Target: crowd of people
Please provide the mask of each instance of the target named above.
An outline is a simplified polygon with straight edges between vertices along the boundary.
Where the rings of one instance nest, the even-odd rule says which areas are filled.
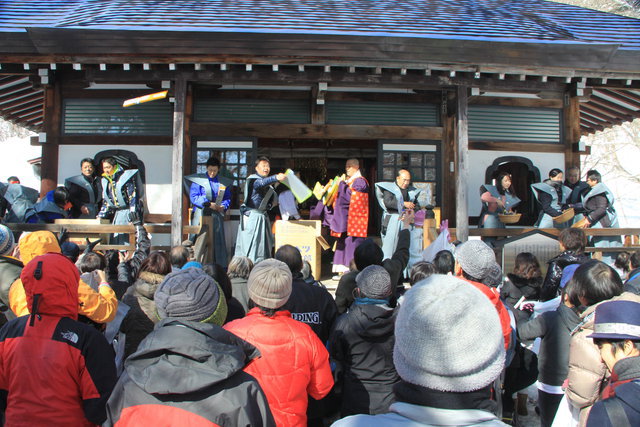
[[[390,257],[370,238],[354,249],[354,265],[339,281],[335,298],[311,276],[297,247],[285,244],[272,256],[256,263],[244,256],[234,256],[227,267],[197,263],[188,244],[165,251],[151,251],[149,237],[143,225],[136,225],[136,250],[126,255],[116,251],[99,252],[91,243],[81,254],[64,251],[66,236],[43,231],[22,234],[17,242],[9,228],[0,224],[0,297],[3,325],[0,331],[0,406],[5,425],[179,425],[208,422],[217,425],[505,425],[526,411],[527,388],[536,383],[541,425],[631,425],[640,423],[640,296],[637,289],[640,253],[633,253],[623,278],[617,270],[584,254],[586,238],[582,229],[568,228],[560,233],[559,254],[549,261],[546,276],[534,254],[518,253],[513,271],[503,276],[492,248],[481,240],[470,240],[411,266],[408,287],[400,286],[410,255],[412,211],[402,216],[397,245]]]
[[[226,253],[224,219],[231,202],[230,181],[219,175],[221,163],[213,157],[206,162],[206,173],[185,177],[185,185],[194,208],[193,222],[212,214],[217,242],[213,264],[199,264],[190,239],[168,251],[151,250],[150,237],[143,224],[142,191],[138,170],[122,168],[113,158],[102,159],[103,179],[96,178],[93,160],[82,160],[80,173],[39,201],[31,191],[15,181],[3,187],[5,218],[22,216],[25,222],[49,222],[65,212],[81,218],[109,217],[114,223],[135,225],[135,251],[102,251],[88,239],[83,252],[64,232],[37,231],[18,235],[0,224],[0,422],[6,425],[312,425],[361,426],[378,425],[515,425],[527,412],[528,391],[534,383],[541,426],[597,426],[640,425],[640,252],[620,253],[611,265],[585,254],[587,239],[583,230],[615,214],[610,195],[597,171],[588,171],[586,185],[581,185],[570,170],[571,188],[562,185],[563,171],[551,170],[548,181],[531,187],[543,207],[538,221],[560,227],[558,254],[542,265],[532,252],[516,254],[513,271],[503,272],[490,241],[468,240],[425,258],[421,242],[426,203],[407,170],[400,170],[394,183],[375,183],[375,196],[383,212],[381,244],[367,237],[369,182],[361,175],[357,159],[347,159],[344,178],[336,179],[332,197],[320,197],[313,214],[329,227],[336,243],[333,267],[338,282],[334,297],[314,276],[297,246],[284,245],[274,250],[269,210],[280,201],[276,184],[288,179],[284,173],[271,174],[269,158],[258,158],[254,174],[247,178],[234,256]],[[504,173],[494,185],[482,185],[482,227],[502,227],[497,215],[515,208],[520,201],[511,188],[511,175]],[[581,228],[553,221],[569,205],[584,216]]]

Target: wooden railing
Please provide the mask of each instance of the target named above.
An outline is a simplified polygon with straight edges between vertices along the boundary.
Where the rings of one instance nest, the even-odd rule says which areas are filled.
[[[70,238],[82,239],[86,236],[108,235],[115,233],[129,233],[129,243],[124,245],[114,245],[102,242],[96,246],[96,250],[135,250],[135,227],[131,225],[93,224],[27,224],[7,223],[6,226],[14,232],[30,232],[42,230],[47,230],[58,234],[63,228],[68,231]],[[204,216],[200,226],[183,226],[182,231],[184,236],[194,234],[198,236],[194,247],[197,261],[204,263],[211,263],[213,259],[213,233],[208,231],[213,229],[212,217]],[[171,234],[171,223],[145,223],[144,227],[150,235],[159,234]],[[169,246],[156,245],[151,247],[152,250],[170,250]]]

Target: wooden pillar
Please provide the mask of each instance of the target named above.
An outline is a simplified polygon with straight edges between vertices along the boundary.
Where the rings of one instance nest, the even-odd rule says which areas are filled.
[[[182,235],[183,215],[182,182],[184,174],[184,168],[183,164],[184,154],[185,112],[187,85],[186,79],[180,75],[175,81],[173,128],[172,172],[172,207],[171,230],[171,245],[176,246],[182,243]]]
[[[468,240],[469,231],[467,189],[468,175],[468,113],[468,88],[465,86],[457,86],[456,109],[457,116],[456,125],[457,146],[456,177],[456,231],[457,239],[463,242]]]
[[[46,134],[46,140],[42,145],[41,185],[40,193],[43,197],[47,192],[56,188],[58,181],[59,138],[61,134],[61,126],[62,104],[60,88],[60,84],[55,84],[55,86],[45,88],[44,122],[44,130]]]
[[[443,99],[441,107],[441,122],[443,127],[442,146],[442,154],[441,171],[443,191],[441,191],[442,199],[440,204],[441,208],[442,218],[450,220],[451,227],[455,227],[456,203],[456,192],[454,191],[456,183],[455,178],[456,147],[455,134],[455,119],[454,115],[455,111],[455,92],[446,90],[443,94]],[[439,227],[440,223],[435,226]]]
[[[191,86],[187,85],[187,89],[184,120],[184,141],[183,164],[183,174],[188,175],[192,173],[192,142],[190,134],[190,128],[193,109],[193,90]],[[182,200],[183,225],[189,225],[189,214],[190,200],[188,194],[183,191],[182,194],[183,195]]]
[[[567,170],[573,166],[580,166],[580,157],[577,149],[577,145],[581,137],[580,120],[579,99],[577,96],[573,96],[569,93],[565,93],[564,97],[563,118],[563,131],[565,162],[565,176]]]

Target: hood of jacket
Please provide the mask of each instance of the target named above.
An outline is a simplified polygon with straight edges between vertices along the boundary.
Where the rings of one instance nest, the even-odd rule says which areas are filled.
[[[21,261],[26,265],[37,256],[49,253],[55,253],[60,254],[61,250],[56,236],[51,231],[36,231],[26,235],[19,240],[19,249]]]
[[[134,283],[133,288],[136,293],[148,299],[153,300],[156,291],[159,285],[164,279],[165,275],[144,271],[139,273],[138,277]]]
[[[385,304],[358,304],[356,301],[350,308],[348,315],[352,317],[356,330],[360,336],[370,338],[377,338],[386,337],[393,335],[396,315],[398,311]]]
[[[577,254],[570,251],[565,251],[550,259],[548,262],[550,264],[554,262],[559,265],[561,269],[571,264],[581,264],[586,262],[590,260],[590,258],[583,254]]]
[[[241,370],[252,360],[260,356],[259,351],[252,345],[214,324],[194,322],[177,319],[167,318],[157,324],[155,330],[142,341],[137,351],[126,360],[125,369],[131,380],[149,394],[186,394],[199,391],[226,380]]]
[[[24,287],[29,311],[33,314],[40,314],[77,319],[78,315],[78,292],[79,272],[73,263],[61,254],[49,253],[34,258],[24,267],[20,277]],[[35,300],[37,306],[33,307]]]

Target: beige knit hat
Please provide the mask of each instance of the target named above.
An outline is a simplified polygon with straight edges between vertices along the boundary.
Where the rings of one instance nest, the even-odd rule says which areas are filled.
[[[276,309],[282,307],[288,300],[292,291],[292,275],[290,270],[286,264],[275,259],[266,259],[254,266],[248,278],[248,290],[249,298],[257,305],[264,308]]]

